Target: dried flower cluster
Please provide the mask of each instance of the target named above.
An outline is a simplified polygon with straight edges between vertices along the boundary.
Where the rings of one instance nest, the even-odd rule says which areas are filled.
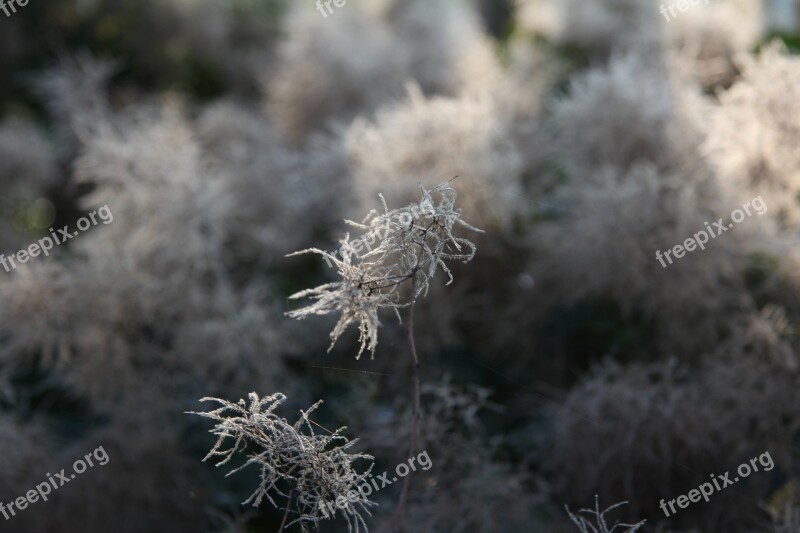
[[[218,459],[217,466],[225,465],[233,460],[240,451],[248,453],[248,461],[230,471],[230,475],[252,465],[258,465],[261,472],[261,481],[257,489],[245,502],[258,506],[265,497],[275,506],[280,507],[276,499],[285,499],[285,513],[297,516],[286,527],[299,524],[305,532],[309,523],[317,524],[323,517],[322,504],[327,504],[356,491],[372,470],[372,455],[348,452],[359,440],[350,440],[343,435],[344,427],[327,434],[317,433],[314,428],[315,422],[308,417],[323,403],[318,402],[305,411],[293,425],[274,412],[287,400],[281,392],[260,399],[256,393],[250,393],[248,402],[241,400],[237,403],[215,398],[204,398],[200,401],[215,401],[222,406],[209,412],[194,413],[217,422],[211,432],[219,438],[204,460]],[[375,503],[362,499],[340,511],[347,522],[349,531],[360,531],[360,527],[367,529],[362,513],[370,514],[368,507]],[[366,471],[359,473],[352,464],[362,460],[370,463]]]
[[[306,249],[290,255],[316,253],[335,264],[342,280],[292,294],[289,299],[313,298],[315,302],[305,307],[286,313],[292,318],[303,319],[312,315],[323,315],[339,312],[341,316],[330,335],[332,341],[329,351],[350,324],[358,322],[360,347],[356,359],[367,349],[374,355],[378,340],[379,317],[378,312],[383,309],[393,309],[400,319],[399,309],[413,304],[416,299],[427,294],[430,281],[440,268],[449,276],[448,284],[453,281],[452,273],[444,261],[469,262],[475,256],[476,246],[465,238],[457,237],[453,233],[458,226],[477,232],[481,231],[462,220],[460,212],[455,206],[457,195],[454,189],[445,183],[428,190],[421,186],[422,196],[420,202],[390,211],[381,195],[384,212],[371,211],[362,223],[346,221],[363,232],[356,242],[377,243],[373,249],[361,250],[359,245],[352,243],[348,234],[340,242],[341,259],[328,252],[315,248]],[[403,284],[412,281],[412,289],[404,299],[402,292]]]
[[[639,530],[643,526],[646,521],[644,520],[635,524],[615,523],[613,526],[609,527],[606,521],[605,514],[616,508],[627,504],[627,502],[620,502],[609,507],[602,511],[600,509],[598,496],[595,496],[595,505],[594,509],[582,509],[575,513],[570,512],[568,507],[565,507],[569,516],[573,523],[577,526],[581,533],[613,533],[618,528],[628,528],[623,533],[633,533]],[[588,519],[580,513],[593,517],[593,521]]]

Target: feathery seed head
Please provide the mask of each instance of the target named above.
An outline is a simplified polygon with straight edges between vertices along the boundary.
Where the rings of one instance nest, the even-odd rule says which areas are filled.
[[[378,311],[385,308],[394,310],[399,317],[399,309],[413,304],[417,298],[427,294],[429,283],[440,268],[449,276],[448,285],[454,280],[445,261],[456,260],[466,263],[474,257],[477,248],[469,240],[453,235],[457,225],[475,231],[482,231],[461,220],[460,210],[455,207],[457,192],[445,182],[430,190],[421,187],[422,197],[418,203],[390,211],[382,195],[383,213],[372,210],[361,223],[348,220],[348,224],[363,232],[358,241],[351,241],[348,234],[341,241],[341,260],[328,252],[314,248],[296,252],[290,256],[309,253],[319,254],[336,266],[341,280],[293,294],[290,299],[312,298],[316,301],[305,307],[286,313],[290,317],[302,319],[310,315],[324,315],[334,312],[342,313],[331,334],[331,347],[351,323],[359,323],[360,347],[357,358],[367,349],[374,355],[377,344],[379,322]],[[404,297],[402,287],[407,281],[411,281],[411,291]],[[361,243],[377,243],[375,247],[361,248]]]

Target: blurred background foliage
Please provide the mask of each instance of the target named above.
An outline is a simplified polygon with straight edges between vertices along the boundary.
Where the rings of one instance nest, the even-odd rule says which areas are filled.
[[[402,461],[409,411],[408,357],[403,328],[386,316],[375,361],[354,361],[352,336],[326,355],[329,322],[292,323],[283,316],[288,294],[331,279],[321,261],[282,257],[308,245],[335,249],[346,216],[360,221],[383,191],[394,206],[413,199],[419,181],[430,185],[456,176],[466,220],[487,230],[475,262],[455,269],[456,282],[421,303],[419,331],[429,411],[439,417],[425,438],[435,467],[417,479],[409,512],[414,531],[569,531],[563,505],[590,507],[595,493],[607,504],[630,499],[625,521],[647,518],[652,531],[796,531],[800,425],[797,352],[800,320],[796,152],[799,33],[767,22],[770,2],[730,0],[665,24],[651,3],[630,0],[512,1],[409,0],[349,2],[324,19],[309,0],[300,7],[283,0],[51,0],[30,3],[11,17],[0,14],[0,251],[9,254],[107,202],[117,218],[57,250],[52,258],[0,279],[0,450],[8,467],[0,476],[0,502],[17,498],[45,474],[103,443],[112,457],[104,476],[92,470],[53,501],[17,518],[18,531],[276,531],[283,513],[268,505],[246,510],[239,505],[258,483],[255,470],[229,477],[200,460],[209,448],[208,424],[184,414],[205,394],[237,399],[251,390],[289,394],[295,410],[323,397],[316,421],[326,428],[346,425],[384,470]],[[656,505],[766,449],[773,453],[777,469],[664,521]],[[770,215],[751,219],[708,249],[664,270],[651,257],[758,194],[764,194]],[[373,530],[386,531],[396,495],[387,488]],[[473,386],[491,391],[491,406],[474,402]],[[321,531],[342,531],[342,522],[330,522]]]

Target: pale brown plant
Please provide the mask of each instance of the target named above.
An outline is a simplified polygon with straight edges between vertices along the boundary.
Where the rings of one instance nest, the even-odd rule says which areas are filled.
[[[410,456],[416,453],[421,409],[420,404],[419,360],[414,339],[414,304],[418,298],[427,294],[430,281],[441,268],[448,276],[450,285],[453,276],[445,261],[456,260],[466,263],[474,257],[477,248],[471,241],[452,234],[458,225],[476,232],[481,231],[462,220],[460,211],[455,206],[457,193],[447,182],[428,190],[421,186],[422,196],[420,202],[390,211],[382,195],[383,213],[371,211],[362,223],[346,221],[351,225],[365,232],[354,244],[347,234],[341,242],[341,259],[328,252],[312,248],[291,255],[315,253],[334,263],[342,280],[296,293],[289,299],[312,298],[317,302],[286,314],[297,319],[340,311],[340,318],[331,334],[332,346],[351,323],[359,322],[360,346],[357,358],[367,349],[374,355],[378,340],[379,309],[392,309],[400,320],[399,309],[408,307],[407,333],[413,361],[414,391],[414,412],[409,450]],[[407,476],[404,480],[394,526],[395,531],[401,531],[411,476]],[[375,249],[359,250],[362,243],[376,243]],[[411,286],[405,296],[401,291],[404,284]]]

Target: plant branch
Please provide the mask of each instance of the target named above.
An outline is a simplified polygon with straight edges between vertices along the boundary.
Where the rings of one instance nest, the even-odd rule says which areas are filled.
[[[285,511],[281,525],[277,533],[283,533],[290,511],[293,497],[294,493],[294,486],[289,494],[286,511]]]
[[[419,361],[414,338],[414,299],[411,303],[407,327],[408,336],[411,354],[413,358],[414,398],[413,416],[410,439],[409,452],[409,456],[414,456],[417,452],[417,447],[419,428],[419,424],[421,416]],[[396,513],[394,519],[394,529],[395,533],[401,533],[403,529],[403,522],[408,494],[410,486],[411,473],[404,478],[403,485]],[[412,277],[412,295],[416,287],[416,278]]]

